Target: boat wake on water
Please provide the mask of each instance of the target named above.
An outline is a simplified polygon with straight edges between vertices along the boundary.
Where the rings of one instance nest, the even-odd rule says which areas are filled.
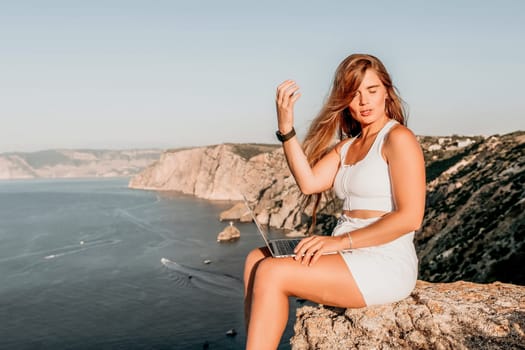
[[[81,241],[77,244],[71,244],[60,247],[50,250],[45,250],[26,253],[13,256],[9,256],[0,258],[0,263],[6,262],[19,259],[42,256],[46,260],[54,259],[60,257],[77,253],[93,248],[98,247],[107,246],[117,244],[123,242],[118,239],[94,239],[96,240]]]
[[[161,262],[166,268],[175,273],[179,278],[183,278],[187,282],[183,285],[190,287],[194,287],[216,294],[224,296],[232,296],[237,297],[242,295],[243,287],[241,280],[233,276],[227,274],[217,273],[207,271],[182,265],[174,261],[162,257]]]
[[[91,248],[110,245],[117,244],[122,241],[118,239],[105,240],[99,239],[101,240],[86,241],[80,241],[78,246],[74,245],[64,246],[66,247],[59,248],[51,254],[44,256],[44,259],[48,260],[60,257],[67,255],[74,254]]]

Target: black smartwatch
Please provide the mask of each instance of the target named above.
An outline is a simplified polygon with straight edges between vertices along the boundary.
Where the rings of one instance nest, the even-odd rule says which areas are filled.
[[[283,134],[278,130],[276,131],[276,135],[279,141],[282,142],[288,141],[296,135],[296,133],[293,127],[292,127],[291,131],[285,134]]]

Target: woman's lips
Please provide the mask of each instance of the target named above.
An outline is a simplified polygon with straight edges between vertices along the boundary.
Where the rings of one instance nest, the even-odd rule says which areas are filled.
[[[371,109],[368,109],[360,111],[360,115],[364,117],[369,116],[372,112],[372,110]]]

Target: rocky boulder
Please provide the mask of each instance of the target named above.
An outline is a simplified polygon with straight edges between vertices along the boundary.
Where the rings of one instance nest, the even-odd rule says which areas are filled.
[[[525,287],[502,283],[478,284],[468,282],[440,283],[435,284],[419,281],[411,296],[402,301],[390,304],[357,309],[305,306],[297,310],[297,316],[294,329],[296,334],[291,340],[292,349],[298,350],[309,349],[384,349],[488,349],[525,349]]]
[[[235,240],[240,238],[240,233],[239,229],[235,227],[231,221],[230,220],[229,226],[228,226],[222,231],[218,234],[217,239],[218,242],[228,241]]]

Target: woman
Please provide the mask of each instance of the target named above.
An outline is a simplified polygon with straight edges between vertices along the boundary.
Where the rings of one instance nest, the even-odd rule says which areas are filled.
[[[331,236],[311,236],[304,238],[296,248],[294,258],[272,258],[265,248],[254,249],[246,259],[244,276],[245,286],[245,308],[247,320],[247,349],[276,349],[286,325],[288,316],[288,296],[294,296],[322,304],[348,308],[354,308],[397,301],[408,296],[414,288],[417,278],[417,259],[413,243],[414,232],[422,223],[425,199],[425,170],[422,152],[414,134],[405,126],[405,117],[400,99],[383,64],[373,55],[355,54],[346,58],[337,69],[331,92],[318,117],[314,120],[304,141],[304,151],[296,137],[293,127],[295,103],[301,95],[295,81],[287,80],[278,86],[276,100],[278,120],[278,136],[283,143],[284,152],[290,169],[303,194],[312,195],[333,189],[344,202],[342,214]],[[333,146],[333,141],[338,134],[349,136]]]

